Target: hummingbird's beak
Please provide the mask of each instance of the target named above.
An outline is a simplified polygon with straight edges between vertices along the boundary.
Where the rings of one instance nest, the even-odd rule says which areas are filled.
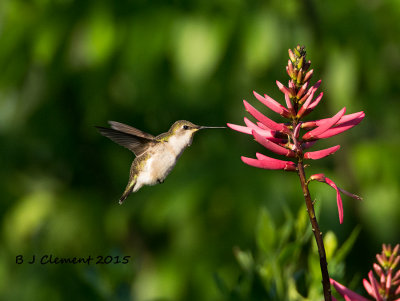
[[[198,130],[207,129],[212,129],[223,128],[227,128],[225,127],[218,127],[204,126],[199,126]]]

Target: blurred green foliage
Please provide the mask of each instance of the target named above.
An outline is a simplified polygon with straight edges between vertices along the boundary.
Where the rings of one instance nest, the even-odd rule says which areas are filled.
[[[215,1],[73,0],[1,0],[0,5],[0,187],[1,193],[0,300],[225,300],[217,284],[223,281],[230,290],[243,272],[240,265],[266,253],[285,257],[276,268],[277,275],[292,264],[298,253],[306,254],[309,244],[294,247],[287,256],[275,253],[284,248],[279,239],[287,227],[292,235],[309,235],[295,232],[297,222],[293,217],[289,228],[287,212],[297,212],[304,202],[296,175],[286,173],[260,170],[243,165],[238,157],[264,150],[249,137],[229,130],[199,133],[163,185],[143,188],[119,207],[117,201],[126,184],[133,155],[98,134],[93,126],[106,124],[107,119],[121,121],[154,134],[165,132],[175,120],[184,119],[203,125],[222,125],[227,122],[241,123],[245,113],[241,102],[243,98],[262,109],[252,96],[253,89],[283,101],[274,80],[286,81],[287,49],[299,44],[305,45],[317,79],[322,77],[323,103],[309,118],[324,118],[346,105],[348,112],[366,111],[366,119],[350,132],[326,141],[326,147],[340,143],[343,149],[332,157],[313,163],[306,173],[323,172],[345,189],[363,196],[364,201],[358,202],[344,196],[344,224],[339,226],[334,192],[326,185],[310,184],[311,192],[321,210],[320,224],[322,231],[342,245],[358,224],[362,230],[346,260],[347,272],[339,281],[347,285],[355,274],[365,275],[382,243],[399,243],[400,143],[399,103],[400,59],[400,4],[397,0],[331,1],[269,1],[219,0]],[[25,256],[53,254],[58,257],[113,256],[132,256],[128,265],[17,265],[14,258],[20,254]],[[265,290],[250,292],[256,300],[266,299]],[[293,285],[276,278],[276,287]],[[250,251],[238,256],[238,249]]]
[[[274,223],[273,218],[264,207],[260,212],[256,232],[256,259],[250,251],[245,251],[235,248],[234,254],[243,271],[233,289],[229,289],[222,279],[217,278],[217,282],[228,300],[291,300],[295,301],[322,300],[321,291],[321,272],[318,252],[308,219],[304,212],[306,208],[302,206],[296,216],[289,211],[285,209],[285,222],[280,228]],[[324,238],[327,259],[330,264],[330,278],[342,278],[345,272],[344,259],[350,251],[360,231],[358,226],[339,249],[336,235],[329,230]]]

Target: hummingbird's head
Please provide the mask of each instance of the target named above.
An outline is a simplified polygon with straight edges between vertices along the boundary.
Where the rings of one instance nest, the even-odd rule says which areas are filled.
[[[169,132],[178,139],[184,141],[186,141],[187,145],[190,145],[192,141],[194,133],[198,131],[198,130],[210,128],[226,128],[224,127],[215,127],[199,126],[192,123],[188,121],[183,120],[179,120],[174,123],[171,127]]]
[[[191,136],[201,128],[201,127],[190,122],[185,120],[180,120],[178,121],[177,121],[171,126],[170,131],[172,135],[177,136],[185,136],[189,137]]]

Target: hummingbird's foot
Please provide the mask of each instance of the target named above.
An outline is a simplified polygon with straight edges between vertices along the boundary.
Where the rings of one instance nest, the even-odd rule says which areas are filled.
[[[160,184],[164,183],[164,180],[158,179],[157,178],[157,182]]]

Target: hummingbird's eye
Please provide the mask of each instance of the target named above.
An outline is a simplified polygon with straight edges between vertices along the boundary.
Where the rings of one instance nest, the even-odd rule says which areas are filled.
[[[183,125],[183,129],[185,130],[189,129],[189,126],[187,125]]]

